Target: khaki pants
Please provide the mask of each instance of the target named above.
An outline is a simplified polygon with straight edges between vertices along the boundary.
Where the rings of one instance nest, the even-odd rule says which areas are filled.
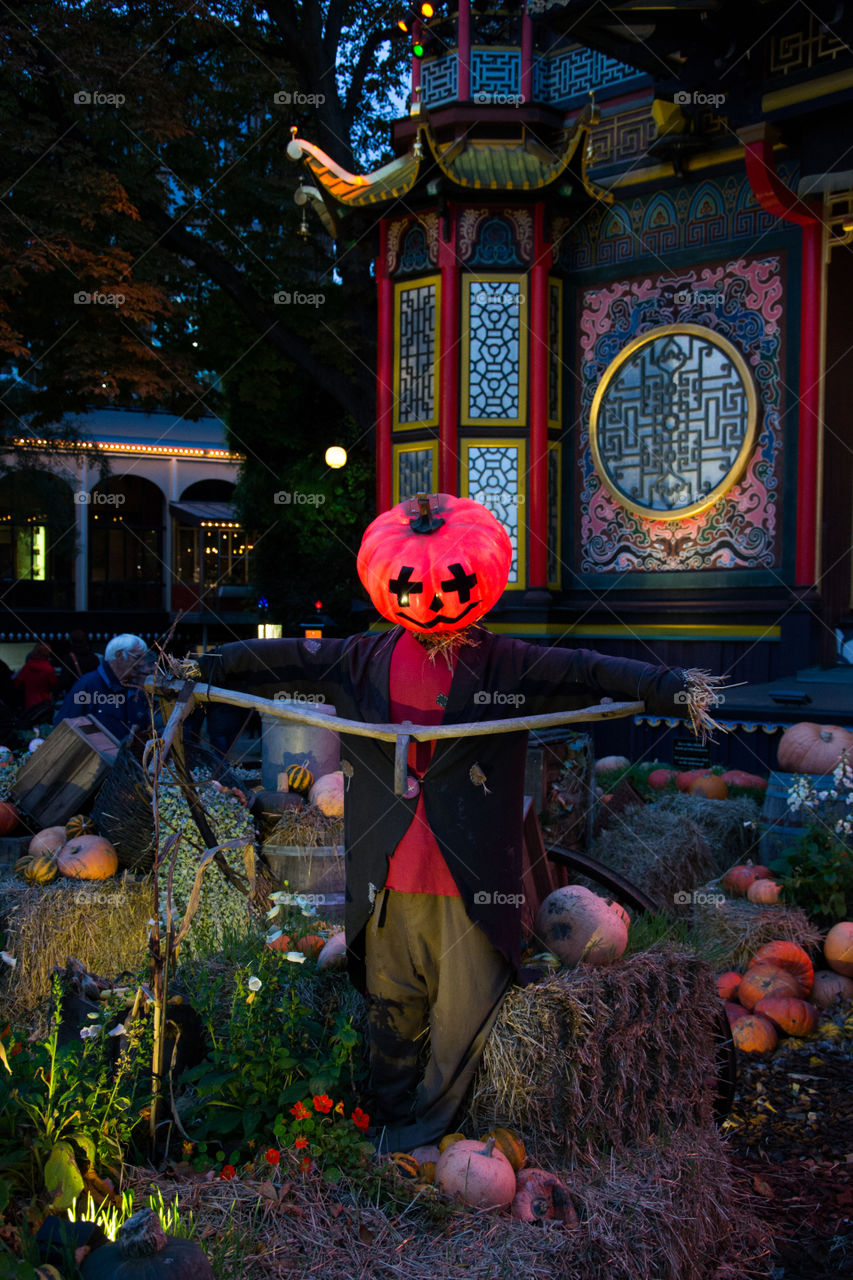
[[[515,974],[512,966],[467,915],[461,898],[405,893],[385,889],[378,898],[366,932],[366,972],[371,1074],[371,1118],[380,1150],[406,1150],[436,1141],[448,1131],[478,1064],[504,996]]]

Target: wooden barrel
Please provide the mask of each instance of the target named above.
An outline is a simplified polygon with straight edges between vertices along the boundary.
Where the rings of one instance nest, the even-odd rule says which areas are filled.
[[[333,895],[342,895],[345,890],[345,865],[342,845],[307,848],[299,846],[286,846],[267,843],[263,847],[263,854],[268,863],[278,887],[287,889],[292,893],[318,898]],[[322,912],[323,902],[311,902]]]
[[[761,817],[761,834],[759,844],[760,861],[765,864],[789,851],[802,837],[812,814],[824,823],[832,824],[843,806],[823,804],[814,809],[804,807],[793,811],[788,806],[789,791],[798,777],[807,776],[815,791],[832,790],[833,786],[832,774],[820,775],[799,775],[791,773],[770,772]]]

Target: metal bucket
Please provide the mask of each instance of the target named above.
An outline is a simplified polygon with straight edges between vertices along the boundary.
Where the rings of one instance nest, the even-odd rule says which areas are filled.
[[[293,721],[287,721],[262,713],[262,778],[264,789],[277,790],[278,775],[293,765],[306,765],[315,778],[340,769],[340,747],[339,736],[336,732]],[[304,710],[308,709],[333,717],[337,714],[335,707],[328,704],[303,701],[281,700],[283,706]]]

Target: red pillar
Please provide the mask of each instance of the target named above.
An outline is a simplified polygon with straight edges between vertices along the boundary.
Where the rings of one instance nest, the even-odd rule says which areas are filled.
[[[458,487],[458,417],[459,413],[460,271],[456,250],[456,210],[454,206],[447,213],[447,240],[444,233],[445,218],[440,216],[438,262],[441,274],[441,295],[438,360],[439,384],[439,435],[438,488],[440,492],[457,495]]]
[[[527,523],[529,542],[528,589],[547,590],[548,512],[548,376],[549,358],[548,277],[553,258],[552,244],[545,237],[545,208],[540,202],[534,209],[534,260],[529,275],[529,328],[530,332],[529,365],[529,438]]]
[[[414,108],[419,101],[419,96],[417,91],[421,86],[421,60],[412,54],[411,63],[411,107]],[[416,21],[413,25],[412,36],[414,42],[420,39],[422,34],[422,27],[420,22]]]
[[[388,223],[384,218],[380,223],[379,250],[375,265],[378,299],[377,382],[377,416],[376,420],[377,446],[377,512],[381,513],[392,506],[392,456],[391,443],[393,412],[393,361],[394,357],[393,324],[393,282],[388,273],[386,260]]]
[[[801,225],[802,231],[800,344],[799,352],[800,384],[798,426],[797,508],[795,586],[812,586],[817,581],[817,499],[819,482],[821,341],[823,264],[822,259],[822,227],[819,207],[802,201],[782,181],[777,173],[771,138],[765,124],[739,132],[745,147],[746,170],[753,192],[764,209],[780,218]]]
[[[457,38],[458,62],[457,101],[462,102],[468,102],[471,96],[470,87],[470,64],[471,58],[470,35],[470,0],[458,0]]]

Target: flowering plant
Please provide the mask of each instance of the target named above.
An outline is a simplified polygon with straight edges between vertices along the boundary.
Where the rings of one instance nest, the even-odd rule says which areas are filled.
[[[360,1108],[356,1106],[347,1119],[343,1100],[336,1102],[326,1093],[295,1102],[286,1114],[277,1116],[274,1128],[276,1136],[283,1149],[292,1151],[302,1171],[318,1170],[326,1182],[336,1182],[346,1174],[352,1175],[363,1169],[374,1154],[374,1145],[365,1139],[370,1117]]]
[[[817,918],[831,922],[845,917],[853,905],[853,863],[850,837],[853,833],[853,768],[844,752],[832,775],[832,785],[818,790],[810,778],[798,775],[788,792],[787,808],[791,812],[805,811],[807,822],[802,836],[792,847],[770,863],[771,869],[780,874],[788,898]]]

